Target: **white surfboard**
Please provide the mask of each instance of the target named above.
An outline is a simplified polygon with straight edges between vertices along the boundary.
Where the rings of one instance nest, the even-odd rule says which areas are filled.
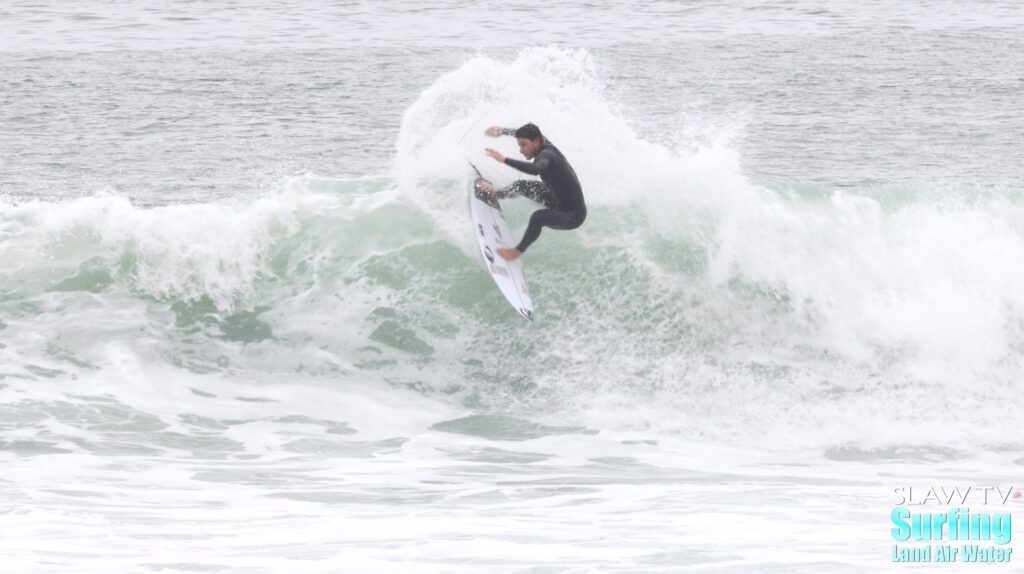
[[[522,260],[507,261],[497,254],[497,248],[513,247],[517,244],[510,232],[497,199],[491,195],[477,190],[475,181],[481,177],[475,166],[469,175],[468,196],[471,218],[483,263],[504,296],[517,311],[531,322],[534,317],[533,307],[523,270]]]

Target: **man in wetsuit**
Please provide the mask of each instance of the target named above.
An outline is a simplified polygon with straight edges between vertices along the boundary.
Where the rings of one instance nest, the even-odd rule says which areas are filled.
[[[546,208],[534,211],[522,239],[516,248],[498,248],[497,253],[506,260],[518,259],[539,236],[542,227],[560,230],[576,229],[582,225],[587,215],[587,210],[579,181],[574,171],[562,153],[543,136],[536,125],[529,123],[517,129],[490,127],[484,133],[488,136],[514,135],[523,156],[533,163],[507,158],[493,148],[486,148],[486,153],[492,158],[527,174],[540,176],[541,181],[520,180],[504,188],[497,190],[487,181],[479,181],[478,186],[482,191],[495,194],[499,199],[520,195],[541,203]]]

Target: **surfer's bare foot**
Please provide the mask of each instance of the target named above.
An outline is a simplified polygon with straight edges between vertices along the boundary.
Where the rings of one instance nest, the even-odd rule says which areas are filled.
[[[499,248],[495,250],[502,258],[506,260],[511,261],[518,259],[523,253],[516,248]]]
[[[477,189],[485,193],[494,195],[495,191],[494,185],[482,178],[475,181],[475,185]]]

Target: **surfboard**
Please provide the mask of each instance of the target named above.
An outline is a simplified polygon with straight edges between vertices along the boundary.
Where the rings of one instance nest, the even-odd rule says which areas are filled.
[[[472,169],[469,173],[468,198],[470,215],[483,264],[508,302],[526,319],[533,321],[534,317],[533,307],[524,274],[522,260],[507,261],[497,254],[497,248],[514,247],[516,243],[511,234],[497,199],[492,195],[479,190],[476,184],[477,180],[483,180],[478,170],[471,164]]]

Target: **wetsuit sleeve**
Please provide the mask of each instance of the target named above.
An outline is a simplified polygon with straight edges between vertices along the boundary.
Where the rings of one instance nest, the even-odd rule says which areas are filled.
[[[551,192],[549,187],[543,181],[529,180],[518,180],[503,188],[496,190],[495,194],[498,199],[505,199],[520,196],[544,205],[546,208],[555,208],[557,203]]]
[[[551,159],[549,154],[545,153],[540,153],[532,163],[506,157],[504,163],[522,172],[532,175],[539,175],[547,170],[549,164]]]

